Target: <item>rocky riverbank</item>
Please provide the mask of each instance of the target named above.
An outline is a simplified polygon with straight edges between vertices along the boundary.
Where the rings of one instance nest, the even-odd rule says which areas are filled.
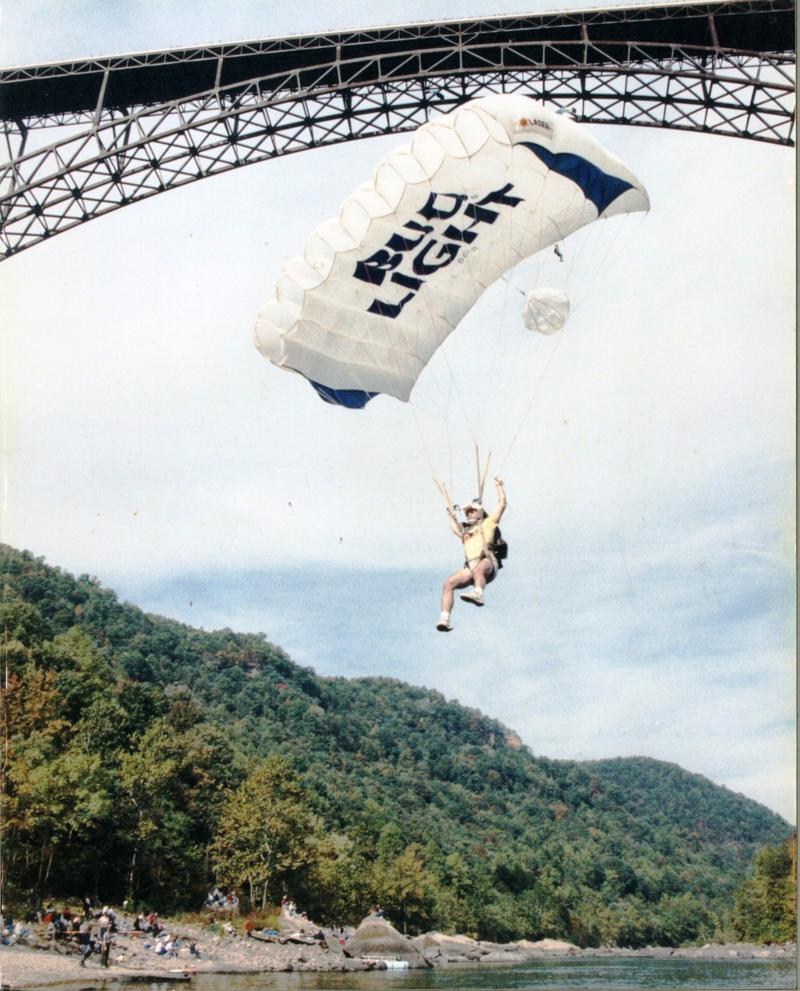
[[[124,919],[115,937],[106,968],[95,955],[81,968],[79,951],[70,943],[50,944],[34,931],[31,945],[17,944],[0,947],[0,984],[11,991],[32,991],[52,985],[79,983],[85,988],[98,987],[104,980],[129,978],[183,981],[198,973],[236,973],[314,971],[318,972],[375,970],[390,967],[422,968],[472,964],[515,964],[534,959],[561,956],[666,956],[697,959],[722,959],[795,958],[795,943],[766,946],[736,944],[683,948],[649,948],[634,950],[619,948],[583,949],[560,940],[522,941],[510,944],[498,944],[437,933],[408,938],[397,932],[386,920],[369,916],[345,942],[329,930],[322,930],[306,920],[293,921],[282,917],[281,933],[275,937],[258,934],[245,936],[233,931],[213,932],[206,927],[167,923],[167,933],[173,937],[171,948],[163,953],[155,939],[127,929]]]

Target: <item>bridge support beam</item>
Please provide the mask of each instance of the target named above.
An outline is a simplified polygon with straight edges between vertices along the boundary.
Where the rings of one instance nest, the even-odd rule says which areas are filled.
[[[0,251],[6,257],[82,223],[151,196],[229,170],[284,155],[341,142],[415,129],[432,115],[489,92],[520,92],[562,108],[584,122],[677,129],[791,145],[794,125],[794,54],[720,49],[712,17],[709,46],[617,40],[591,43],[584,27],[580,39],[536,40],[483,41],[480,36],[459,46],[387,49],[368,57],[343,58],[338,48],[332,60],[222,85],[222,61],[217,62],[212,88],[170,100],[127,107],[113,101],[113,72],[107,68],[100,76],[96,103],[89,108],[4,120],[4,147],[8,160],[0,168]],[[43,147],[32,148],[34,136],[41,142],[44,127],[59,126],[60,137]]]

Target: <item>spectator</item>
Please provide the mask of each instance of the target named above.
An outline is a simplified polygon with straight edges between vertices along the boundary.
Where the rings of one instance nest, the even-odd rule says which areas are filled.
[[[104,936],[101,940],[101,965],[107,968],[109,965],[109,956],[112,943],[112,936],[110,932],[106,932]]]
[[[79,926],[79,933],[78,942],[81,954],[80,966],[84,967],[87,959],[94,953],[94,946],[91,939],[91,923],[88,919],[84,919]]]

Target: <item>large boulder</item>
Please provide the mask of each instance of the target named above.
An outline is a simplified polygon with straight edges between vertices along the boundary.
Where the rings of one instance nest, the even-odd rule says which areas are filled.
[[[419,939],[427,946],[447,944],[467,948],[474,948],[477,944],[475,939],[464,935],[457,934],[451,935],[435,931],[423,934]]]
[[[580,948],[574,944],[561,940],[549,938],[545,938],[537,941],[531,941],[524,939],[516,942],[516,947],[522,950],[528,950],[543,951],[555,953],[564,953],[577,952]]]
[[[291,935],[296,935],[300,934],[312,937],[316,935],[320,931],[321,927],[316,923],[304,916],[293,913],[283,906],[280,913],[279,920],[279,930],[282,934]]]
[[[405,961],[409,968],[424,968],[432,966],[414,945],[385,919],[371,914],[363,920],[354,934],[347,942],[346,949],[350,956],[375,960],[396,961]]]
[[[479,960],[482,954],[480,945],[475,939],[462,935],[450,935],[437,932],[429,932],[414,938],[413,943],[428,960],[440,962],[460,962]]]

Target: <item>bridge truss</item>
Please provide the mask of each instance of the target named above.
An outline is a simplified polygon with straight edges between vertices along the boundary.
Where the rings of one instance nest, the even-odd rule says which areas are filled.
[[[678,129],[792,145],[794,125],[795,0],[724,0],[711,3],[666,5],[390,27],[321,36],[316,35],[8,69],[0,72],[0,110],[7,161],[0,166],[0,240],[6,257],[71,228],[148,197],[222,172],[283,155],[351,140],[415,129],[432,115],[489,92],[521,92],[565,109],[580,121]]]

